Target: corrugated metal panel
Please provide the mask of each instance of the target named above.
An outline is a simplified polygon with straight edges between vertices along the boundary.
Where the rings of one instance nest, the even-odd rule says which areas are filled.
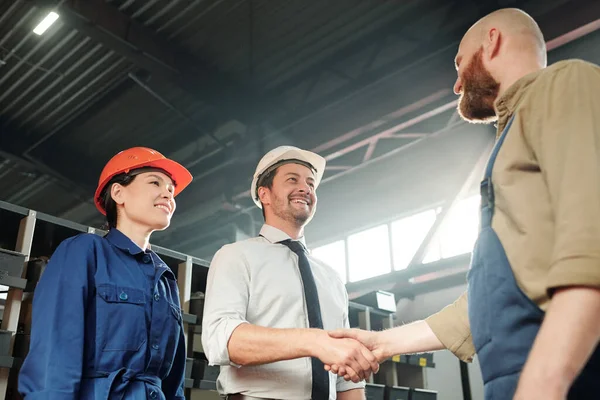
[[[0,200],[25,207],[49,213],[56,213],[68,207],[72,206],[77,199],[72,193],[61,188],[56,181],[46,175],[40,174],[4,158],[0,156]]]
[[[13,8],[3,15],[7,20],[7,26],[13,26],[0,35],[4,63],[0,77],[0,108],[6,127],[30,140],[36,140],[75,113],[89,101],[124,74],[132,69],[132,65],[121,57],[63,24],[59,19],[47,32],[40,36],[33,33],[32,29],[45,14],[25,2],[22,6]]]

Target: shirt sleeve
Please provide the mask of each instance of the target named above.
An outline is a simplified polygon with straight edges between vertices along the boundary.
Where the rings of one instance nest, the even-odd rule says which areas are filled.
[[[181,326],[177,349],[173,362],[173,366],[167,376],[162,382],[162,387],[166,400],[185,400],[184,384],[185,380],[185,371],[186,355],[185,338],[183,328],[183,326]]]
[[[357,383],[351,381],[347,381],[342,377],[338,376],[336,382],[336,392],[344,392],[349,390],[356,389],[365,388],[366,384],[364,380]],[[342,323],[344,328],[350,328],[348,316],[349,303],[348,298],[347,292],[342,284],[345,301],[346,305],[343,312],[343,319]]]
[[[468,317],[468,307],[467,292],[465,292],[453,303],[447,306],[437,313],[426,318],[426,322],[443,345],[460,359],[466,362],[472,362],[475,350],[471,335]]]
[[[600,287],[600,67],[576,59],[547,77],[548,81],[536,87],[535,96],[532,102],[536,107],[532,113],[528,127],[525,131],[546,183],[553,214],[555,235],[549,275],[546,288],[550,297],[554,289],[578,285]]]
[[[228,342],[234,330],[242,323],[247,323],[246,314],[249,298],[249,287],[250,277],[245,257],[231,245],[226,245],[215,254],[209,268],[206,287],[202,326],[202,343],[209,365],[227,366],[228,365],[239,367],[229,359]]]
[[[85,311],[88,299],[89,276],[94,276],[88,272],[94,264],[94,242],[90,235],[80,235],[62,242],[52,256],[36,287],[33,302],[30,349],[21,369],[19,379],[19,390],[22,396],[29,400],[78,400],[82,374],[85,334]]]

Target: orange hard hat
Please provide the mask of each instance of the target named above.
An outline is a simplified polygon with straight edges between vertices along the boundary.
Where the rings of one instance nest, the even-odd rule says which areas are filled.
[[[174,196],[176,196],[186,187],[190,184],[193,178],[189,171],[180,164],[165,157],[157,151],[146,147],[134,147],[118,153],[106,164],[100,176],[94,199],[97,208],[103,215],[107,215],[101,197],[102,191],[112,178],[123,173],[128,173],[133,170],[144,167],[150,167],[160,169],[170,176],[175,183]]]

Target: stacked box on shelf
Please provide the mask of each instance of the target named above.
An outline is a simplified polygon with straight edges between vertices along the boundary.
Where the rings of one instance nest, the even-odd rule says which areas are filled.
[[[410,400],[410,388],[406,387],[396,386],[390,386],[392,387],[387,386],[386,389],[385,400]]]
[[[21,278],[26,257],[25,255],[18,252],[8,250],[0,248],[0,285],[2,283],[3,278],[7,276]]]
[[[411,389],[411,395],[410,400],[436,400],[437,398],[437,391],[421,389]]]
[[[10,344],[12,336],[12,332],[10,331],[4,330],[0,330],[0,356],[10,356]]]
[[[218,366],[209,366],[207,360],[198,359],[194,359],[194,365],[192,374],[195,380],[197,379],[198,381],[202,380],[207,381],[216,381],[218,377],[220,371]]]
[[[409,364],[416,365],[422,367],[427,367],[431,368],[435,367],[435,365],[433,361],[433,353],[420,353],[418,354],[414,354],[407,356],[407,360]]]
[[[379,384],[367,383],[365,389],[366,399],[369,400],[384,400],[385,390],[385,385],[381,384]]]

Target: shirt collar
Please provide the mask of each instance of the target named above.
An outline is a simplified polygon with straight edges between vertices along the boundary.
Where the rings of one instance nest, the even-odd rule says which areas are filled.
[[[264,223],[260,231],[260,236],[262,236],[266,239],[272,243],[276,243],[285,240],[292,239],[289,235],[279,229]],[[306,250],[306,245],[304,236],[302,236],[295,241],[300,242]]]
[[[536,79],[538,77],[542,70],[540,70],[524,76],[518,80],[505,91],[495,102],[495,108],[498,119],[497,126],[497,135],[499,136],[523,99],[527,93],[530,86]]]
[[[144,252],[140,247],[129,238],[117,229],[115,228],[111,228],[105,237],[108,241],[116,247],[126,252],[128,252],[132,255],[136,255],[140,254]],[[148,247],[148,251],[151,252],[150,247]]]

